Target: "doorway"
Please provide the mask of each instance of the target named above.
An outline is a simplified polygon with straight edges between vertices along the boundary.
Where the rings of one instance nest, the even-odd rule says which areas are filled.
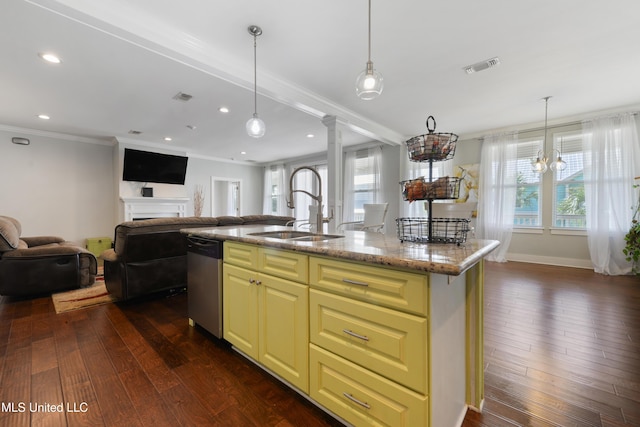
[[[241,216],[241,197],[242,179],[229,178],[213,177],[211,179],[211,208],[212,216]]]

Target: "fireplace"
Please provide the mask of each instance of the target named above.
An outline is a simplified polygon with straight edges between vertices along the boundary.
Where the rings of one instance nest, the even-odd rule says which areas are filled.
[[[122,210],[122,221],[129,221],[154,218],[179,217],[185,217],[189,198],[146,197],[129,197],[127,198],[120,198]]]

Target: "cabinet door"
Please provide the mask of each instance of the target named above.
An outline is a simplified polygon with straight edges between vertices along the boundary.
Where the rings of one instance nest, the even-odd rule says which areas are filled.
[[[223,334],[224,338],[250,357],[258,360],[258,288],[255,283],[259,275],[253,271],[241,268],[225,263],[223,269]]]
[[[308,286],[261,273],[259,285],[260,312],[259,327],[259,342],[260,354],[259,361],[282,378],[306,393],[308,392]]]

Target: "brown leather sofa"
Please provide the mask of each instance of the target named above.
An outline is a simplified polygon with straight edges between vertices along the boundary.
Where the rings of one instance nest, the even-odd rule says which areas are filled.
[[[180,229],[237,225],[259,224],[286,225],[295,219],[291,217],[266,215],[250,215],[239,217],[226,216],[216,217],[183,217],[161,218],[126,222],[116,225],[113,248],[103,252],[99,257],[104,260],[104,275],[106,287],[111,294],[122,300],[126,300],[148,294],[187,286],[187,242],[185,236],[180,233]]]
[[[95,256],[84,248],[73,242],[65,241],[62,237],[52,236],[21,237],[22,228],[20,222],[12,217],[0,216],[0,295],[13,296],[32,296],[53,293],[76,288],[89,286],[94,283],[97,272],[97,261]]]

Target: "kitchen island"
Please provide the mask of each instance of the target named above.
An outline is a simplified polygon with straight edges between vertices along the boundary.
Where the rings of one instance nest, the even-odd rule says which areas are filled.
[[[239,351],[337,417],[354,425],[426,426],[451,427],[460,425],[468,407],[481,411],[483,399],[483,258],[499,245],[496,241],[470,240],[460,245],[402,243],[395,236],[349,230],[338,236],[323,236],[292,232],[290,227],[270,226],[242,226],[183,230],[184,234],[224,241],[223,270],[223,337]]]

